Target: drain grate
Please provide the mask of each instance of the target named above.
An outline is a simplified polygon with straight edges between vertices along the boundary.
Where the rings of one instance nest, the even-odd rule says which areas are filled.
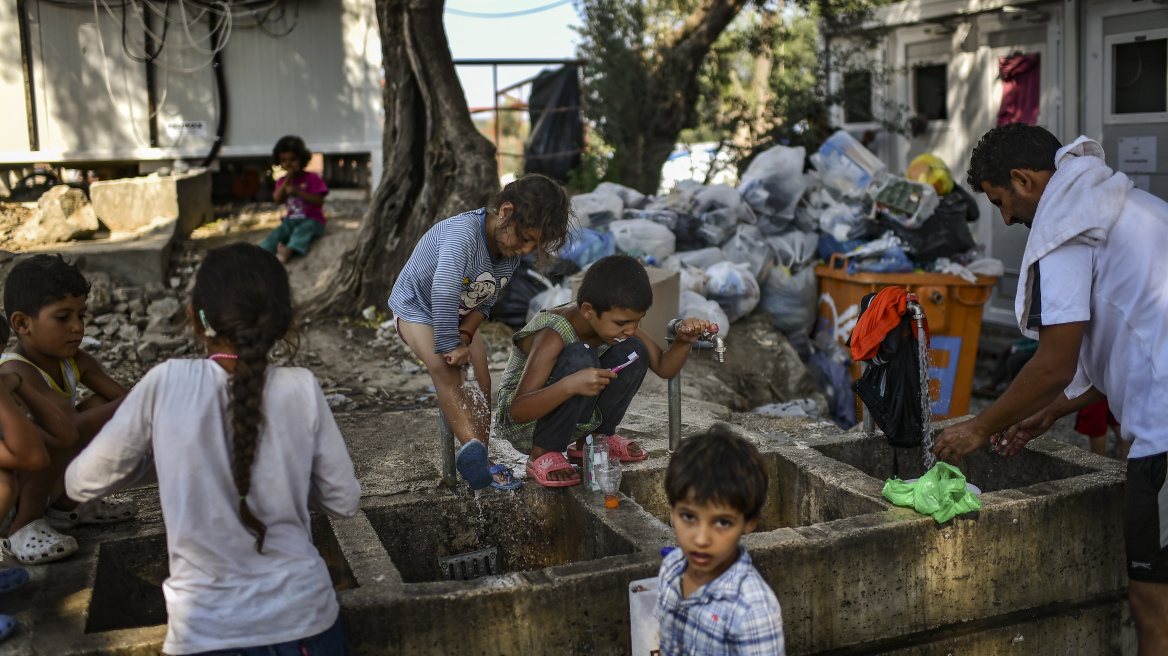
[[[438,562],[442,575],[443,580],[469,580],[488,575],[495,575],[499,573],[497,561],[497,547],[491,547],[472,552],[439,558]]]

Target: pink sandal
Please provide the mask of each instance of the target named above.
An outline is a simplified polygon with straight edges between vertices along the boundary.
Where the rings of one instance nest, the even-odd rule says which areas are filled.
[[[608,437],[609,455],[618,457],[622,463],[627,462],[635,462],[644,460],[648,458],[648,452],[643,448],[641,448],[641,455],[637,457],[629,456],[628,446],[634,443],[634,441],[615,434]]]
[[[619,457],[621,462],[635,462],[645,460],[648,456],[648,452],[642,448],[642,454],[638,457],[633,457],[628,454],[628,445],[635,442],[634,441],[615,434],[607,437],[608,448],[610,457]],[[584,455],[582,450],[575,449],[575,443],[572,443],[566,451],[568,459],[573,462],[578,461],[582,461]]]
[[[526,471],[539,485],[546,487],[565,487],[577,485],[581,482],[580,476],[561,452],[549,452],[526,464]],[[565,480],[552,480],[548,478],[548,474],[554,471],[560,471],[565,469],[572,471],[573,476]]]

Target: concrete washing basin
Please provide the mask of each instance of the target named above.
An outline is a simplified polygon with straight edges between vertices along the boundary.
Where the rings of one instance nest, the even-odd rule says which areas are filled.
[[[847,433],[805,420],[736,414],[739,431],[762,450],[772,486],[757,532],[743,539],[755,563],[782,603],[789,654],[1123,654],[1135,643],[1127,607],[1121,524],[1123,465],[1049,440],[1035,440],[1021,456],[1006,460],[986,451],[967,458],[961,468],[983,491],[983,510],[940,525],[912,510],[895,508],[880,496],[884,479],[891,475],[891,453],[880,434]],[[314,519],[314,540],[329,565],[342,607],[342,619],[353,654],[626,654],[629,648],[628,587],[631,581],[656,575],[662,546],[673,544],[663,486],[667,455],[626,467],[619,508],[605,509],[601,497],[578,487],[551,491],[529,483],[516,492],[485,491],[478,500],[463,486],[449,491],[433,481],[364,498],[359,515],[345,520]],[[165,613],[159,584],[166,574],[165,545],[154,489],[137,490],[140,505],[155,504],[140,520],[115,531],[89,535],[75,558],[43,569],[54,585],[30,586],[29,609],[17,615],[25,630],[10,640],[5,654],[156,654],[164,634]],[[438,559],[495,547],[498,573],[467,580],[445,580]],[[919,451],[899,454],[900,476],[910,479],[923,471]]]

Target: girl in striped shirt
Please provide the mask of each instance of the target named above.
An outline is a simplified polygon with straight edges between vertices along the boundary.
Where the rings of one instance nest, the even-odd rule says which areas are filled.
[[[485,207],[441,221],[423,236],[395,283],[389,302],[397,323],[398,335],[427,367],[433,381],[439,405],[461,446],[455,459],[460,473],[476,491],[489,484],[502,489],[515,489],[520,483],[506,466],[489,464],[486,445],[490,427],[490,382],[483,339],[475,337],[478,327],[487,318],[500,290],[508,284],[522,255],[538,251],[538,261],[543,264],[566,242],[571,202],[565,189],[552,179],[532,173],[505,186]],[[472,364],[477,374],[477,387],[464,385],[463,365]]]

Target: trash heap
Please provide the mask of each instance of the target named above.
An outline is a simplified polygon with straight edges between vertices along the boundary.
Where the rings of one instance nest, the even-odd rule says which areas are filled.
[[[572,198],[575,223],[555,271],[537,273],[533,259],[526,259],[492,313],[494,318],[518,328],[540,311],[571,300],[568,277],[603,257],[619,252],[637,256],[647,265],[677,270],[681,277],[680,315],[704,318],[721,325],[725,336],[733,323],[758,310],[765,311],[810,368],[828,402],[831,419],[847,429],[856,422],[847,351],[827,335],[813,335],[818,309],[818,284],[813,266],[822,261],[846,268],[848,273],[918,271],[957,274],[973,282],[977,274],[1001,275],[1001,262],[985,257],[967,225],[981,216],[972,195],[955,185],[949,170],[940,159],[927,154],[915,159],[904,177],[888,173],[883,162],[842,129],[808,157],[803,148],[776,146],[758,154],[745,170],[738,187],[682,181],[666,194],[653,197],[610,182]],[[766,409],[781,414],[808,414],[805,403],[793,400]]]

